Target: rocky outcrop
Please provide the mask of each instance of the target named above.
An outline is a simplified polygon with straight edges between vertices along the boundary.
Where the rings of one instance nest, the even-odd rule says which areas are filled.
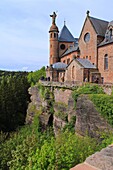
[[[31,103],[29,104],[27,116],[26,121],[28,123],[32,123],[35,113],[36,115],[39,110],[41,113],[39,117],[39,118],[42,129],[47,129],[45,128],[49,125],[53,125],[54,131],[57,135],[57,131],[62,130],[66,124],[70,122],[72,118],[76,116],[75,131],[77,133],[83,136],[87,134],[88,135],[92,137],[99,138],[101,132],[111,130],[110,126],[105,119],[101,117],[101,116],[96,109],[94,105],[87,95],[82,95],[78,97],[76,105],[76,110],[74,107],[74,101],[72,97],[72,90],[69,89],[45,87],[44,88],[45,92],[43,97],[42,94],[41,96],[40,89],[36,86],[29,88],[29,92],[31,95]]]
[[[38,90],[37,86],[36,86],[29,88],[29,94],[31,95],[30,100],[31,98],[31,103],[29,103],[27,111],[26,122],[26,124],[31,124],[37,111],[42,107],[42,102],[40,94]]]
[[[102,117],[98,112],[95,107],[92,101],[90,100],[89,99],[87,95],[82,95],[77,99],[76,110],[76,121],[75,128],[77,133],[81,135],[85,135],[86,134],[92,137],[94,137],[98,138],[102,132],[108,131],[112,129],[111,128],[110,126],[104,118],[102,118]]]
[[[40,123],[42,127],[42,129],[47,129],[45,128],[49,125],[53,125],[54,131],[56,135],[58,131],[63,129],[66,124],[71,121],[72,117],[75,116],[74,101],[72,97],[72,90],[68,89],[58,88],[54,88],[54,89],[49,87],[49,91],[47,92],[46,92],[45,96],[42,97],[40,93],[40,91],[37,86],[36,86],[29,88],[29,93],[31,96],[31,102],[29,105],[27,112],[26,122],[27,124],[31,124],[33,120],[35,115],[40,111],[41,113],[39,117]],[[51,113],[51,109],[53,112],[55,113]],[[52,93],[53,95],[53,96],[49,94]],[[46,86],[45,89],[46,91]]]
[[[72,170],[113,170],[113,145],[109,146],[108,147],[103,149],[99,152],[97,152],[89,157],[88,157],[84,163],[78,165],[73,168],[69,169]]]
[[[49,124],[51,125],[53,122],[53,116],[50,112],[51,103],[49,99],[50,99],[50,97],[47,93],[45,98],[44,99],[41,95],[39,90],[37,86],[35,86],[30,88],[29,89],[29,93],[31,96],[31,102],[28,107],[26,119],[26,124],[31,124],[34,119],[34,117],[35,115],[40,113],[39,117],[39,121],[42,128],[42,130],[46,129]]]

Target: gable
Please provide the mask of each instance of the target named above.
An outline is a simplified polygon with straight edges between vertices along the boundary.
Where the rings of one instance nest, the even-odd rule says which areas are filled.
[[[89,21],[90,25],[90,27],[91,25],[94,31],[96,35],[97,34],[96,31],[89,18],[89,16],[87,16],[83,25],[79,38],[80,39],[84,30],[84,28],[85,28],[88,21]]]
[[[68,68],[71,64],[75,62],[76,63],[81,67],[83,68],[92,69],[96,69],[96,66],[92,64],[89,60],[80,58],[76,58],[74,59],[73,59],[67,67]]]

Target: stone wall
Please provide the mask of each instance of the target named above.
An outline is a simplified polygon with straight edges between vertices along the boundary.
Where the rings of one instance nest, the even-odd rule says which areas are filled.
[[[80,86],[87,84],[86,83],[78,81],[75,81],[71,82],[73,81],[69,82],[68,81],[66,82],[54,82],[44,81],[40,81],[44,86],[51,87],[66,88],[72,90],[77,87]],[[113,84],[97,84],[103,88],[105,93],[109,95],[111,95],[113,87]]]
[[[113,44],[107,44],[109,45],[99,47],[98,50],[98,64],[99,72],[101,73],[101,77],[104,77],[104,80],[103,80],[105,83],[110,82],[108,83],[113,83]],[[108,57],[108,69],[104,69],[104,58],[107,53]]]
[[[89,17],[87,17],[82,30],[79,40],[80,56],[80,58],[86,58],[90,60],[90,61],[96,65],[97,63],[97,35],[95,31],[93,26],[92,25]],[[84,37],[88,32],[90,35],[90,40],[87,42],[84,41]]]
[[[89,157],[88,157],[84,163],[78,165],[73,168],[69,169],[72,170],[113,170],[113,145],[111,145],[103,149],[99,152],[97,152]]]

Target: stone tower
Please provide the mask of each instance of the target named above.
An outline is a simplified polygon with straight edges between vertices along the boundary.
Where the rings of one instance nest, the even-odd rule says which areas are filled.
[[[49,16],[52,17],[52,24],[49,31],[50,37],[50,51],[49,64],[51,65],[59,61],[59,57],[58,46],[58,35],[59,31],[57,26],[56,25],[55,20],[57,16],[55,12],[54,11],[52,15]]]

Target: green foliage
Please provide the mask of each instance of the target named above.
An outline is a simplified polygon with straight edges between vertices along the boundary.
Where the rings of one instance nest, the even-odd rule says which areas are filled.
[[[81,86],[79,87],[74,90],[72,95],[75,102],[75,108],[76,106],[76,102],[79,95],[84,94],[104,94],[104,92],[102,88],[103,87],[98,86],[100,85],[91,84],[87,84],[83,86]]]
[[[76,116],[73,116],[70,121],[70,122],[67,123],[63,129],[63,131],[68,130],[70,132],[75,133],[75,128]]]
[[[42,170],[57,170],[55,169],[62,170],[68,170],[72,167],[84,161],[87,157],[103,147],[105,147],[113,142],[113,137],[112,133],[110,134],[104,134],[101,136],[102,140],[102,144],[100,141],[98,144],[97,140],[91,138],[87,136],[86,137],[82,137],[78,136],[71,132],[67,130],[58,134],[55,138],[52,129],[48,129],[44,132],[43,133],[38,129],[40,129],[38,121],[38,115],[34,118],[34,123],[30,126],[26,126],[18,131],[18,132],[12,134],[9,139],[0,145],[0,169],[4,170],[8,169],[13,170],[17,169],[18,170],[37,170],[35,169]]]
[[[30,126],[26,125],[26,126],[20,129],[19,129],[14,133],[15,132],[11,133],[10,134],[9,138],[2,143],[1,142],[0,149],[0,169],[2,170],[8,170],[10,165],[10,169],[15,169],[15,167],[17,167],[16,169],[22,169],[27,162],[27,154],[30,153],[31,153],[38,143],[38,140],[36,139],[40,139],[37,137],[41,134],[38,133],[39,129],[38,115],[37,114],[33,124]]]
[[[37,86],[41,97],[45,100],[46,100],[47,104],[48,103],[50,115],[51,114],[55,113],[54,112],[54,107],[53,109],[54,101],[54,95],[52,91],[51,92],[50,87],[46,87],[39,83],[38,82]]]
[[[36,84],[39,80],[41,77],[45,77],[46,76],[45,67],[40,68],[42,69],[32,72],[31,71],[28,75],[28,81],[31,85],[32,86]]]
[[[11,74],[11,73],[1,77],[0,82],[0,130],[8,132],[14,130],[19,126],[23,125],[25,121],[27,107],[28,105],[29,97],[28,92],[29,84],[27,80],[27,74],[26,74],[19,72],[14,74]]]
[[[100,114],[107,120],[109,124],[113,126],[113,96],[111,96],[104,94],[99,94],[95,95],[97,94],[91,94],[93,95],[89,95],[90,99],[92,100]]]

